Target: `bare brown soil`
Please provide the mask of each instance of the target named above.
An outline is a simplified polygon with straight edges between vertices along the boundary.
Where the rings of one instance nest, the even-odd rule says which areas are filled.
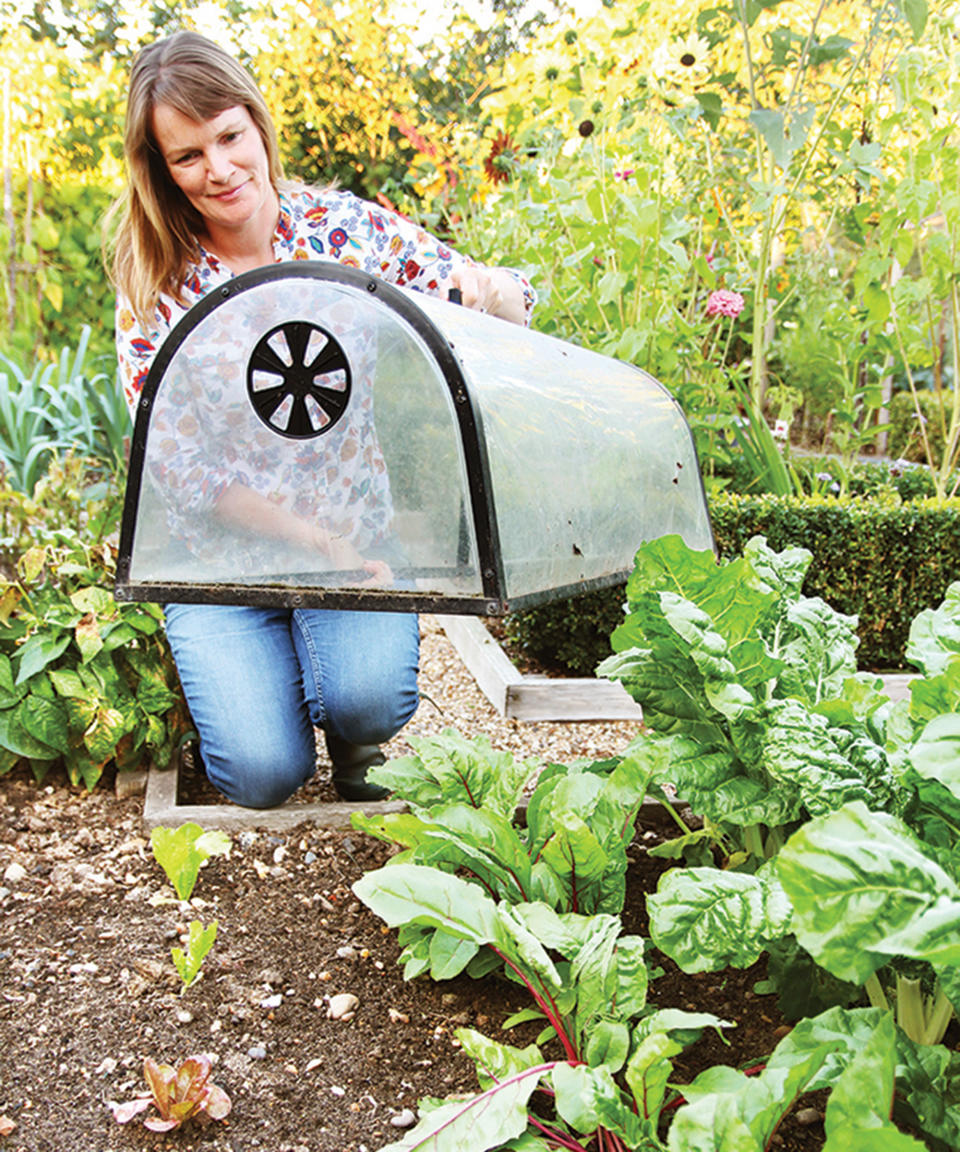
[[[390,849],[357,833],[301,827],[288,834],[236,833],[231,857],[212,859],[202,870],[191,908],[156,901],[170,891],[142,828],[140,799],[118,800],[108,786],[87,796],[56,777],[40,787],[19,771],[0,780],[0,875],[17,863],[27,875],[3,883],[0,949],[0,1114],[16,1125],[0,1146],[3,1152],[123,1152],[171,1150],[214,1152],[373,1152],[402,1135],[390,1121],[425,1095],[441,1096],[476,1087],[472,1066],[454,1043],[454,1030],[465,1024],[496,1037],[504,1017],[524,1004],[522,990],[499,979],[403,982],[395,936],[355,900],[349,885],[365,870],[383,864]],[[708,1009],[738,1023],[728,1047],[708,1033],[677,1069],[680,1080],[717,1061],[743,1067],[761,1062],[785,1029],[773,997],[753,993],[762,970],[687,978],[665,960],[650,997],[657,1005]],[[107,1101],[129,1100],[142,1088],[141,1067],[145,1056],[172,1063],[200,1051],[215,1057],[215,1079],[234,1101],[228,1121],[162,1135],[146,1132],[137,1119],[122,1128],[112,1118]],[[199,982],[182,996],[169,953],[191,918],[219,922],[218,937]],[[663,866],[645,854],[658,833],[647,831],[633,847],[625,931],[644,931],[644,893],[652,889]],[[813,1112],[823,1101],[807,1101],[782,1126],[773,1146],[789,1152],[820,1149],[824,1131]],[[328,998],[343,991],[359,997],[359,1010],[350,1021],[329,1019]]]

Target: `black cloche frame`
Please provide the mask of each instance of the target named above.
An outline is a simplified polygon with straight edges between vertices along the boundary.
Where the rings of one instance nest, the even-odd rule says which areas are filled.
[[[330,262],[309,260],[274,264],[242,273],[203,298],[179,321],[156,354],[139,399],[130,456],[116,573],[115,596],[118,601],[191,602],[270,606],[403,611],[496,616],[558,598],[622,582],[629,570],[507,600],[493,492],[480,412],[471,396],[452,346],[411,298],[391,285],[358,270]],[[172,358],[193,329],[226,300],[266,283],[296,277],[328,281],[367,291],[398,314],[420,336],[440,368],[452,398],[460,432],[481,575],[482,595],[449,596],[412,590],[353,587],[333,588],[218,582],[214,584],[130,581],[134,531],[140,495],[150,414],[159,385]]]

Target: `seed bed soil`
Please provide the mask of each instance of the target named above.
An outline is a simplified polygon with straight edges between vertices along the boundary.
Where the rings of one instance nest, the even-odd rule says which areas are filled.
[[[108,778],[90,795],[52,774],[39,786],[20,769],[0,779],[0,1123],[2,1152],[373,1152],[403,1136],[394,1123],[421,1098],[473,1090],[473,1066],[455,1043],[455,1029],[466,1025],[498,1038],[503,1020],[525,1004],[522,988],[496,979],[403,982],[395,935],[355,899],[350,886],[363,872],[386,862],[392,849],[358,833],[304,824],[282,835],[252,830],[234,833],[230,857],[211,859],[202,870],[190,907],[178,903],[150,852],[139,796],[119,800]],[[448,725],[470,734],[486,731],[496,747],[549,759],[609,755],[621,750],[636,730],[632,724],[519,724],[496,715],[473,685],[435,620],[423,622],[422,686],[429,697],[404,735],[433,733]],[[677,1065],[678,1082],[717,1062],[742,1067],[760,1063],[787,1030],[773,996],[755,993],[763,969],[688,977],[664,959],[650,996],[657,1005],[712,1011],[735,1023],[726,1045],[710,1032]],[[120,1127],[111,1116],[108,1101],[129,1101],[141,1091],[144,1056],[172,1064],[201,1051],[214,1057],[214,1078],[234,1103],[229,1119],[164,1135],[147,1132],[138,1119]],[[645,900],[665,865],[646,853],[661,837],[662,824],[641,827],[631,850],[625,932],[645,932]],[[183,994],[169,954],[192,919],[218,922],[218,935],[199,982]],[[785,1152],[809,1152],[823,1147],[822,1098],[802,1098],[775,1135],[772,1147]],[[328,1002],[337,993],[352,993],[360,1002],[352,1020],[328,1018]],[[215,801],[201,780],[183,780],[191,802]],[[330,795],[323,762],[305,800]],[[537,1030],[530,1024],[505,1035],[511,1043],[528,1044]],[[388,749],[396,755],[407,747],[401,738]]]

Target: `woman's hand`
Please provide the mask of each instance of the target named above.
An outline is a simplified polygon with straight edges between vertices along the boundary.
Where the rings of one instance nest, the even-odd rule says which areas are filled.
[[[524,324],[526,312],[522,289],[518,281],[503,269],[468,264],[451,272],[450,287],[459,289],[463,306],[516,323]]]
[[[392,583],[393,575],[389,565],[383,561],[364,559],[349,539],[330,534],[325,552],[338,570],[364,570],[371,574],[370,579],[359,582],[361,587],[384,586]]]

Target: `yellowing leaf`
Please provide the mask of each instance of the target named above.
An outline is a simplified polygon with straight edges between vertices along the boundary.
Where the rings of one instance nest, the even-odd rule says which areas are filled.
[[[29,549],[23,554],[18,563],[18,567],[24,579],[28,583],[34,582],[41,572],[46,561],[46,548],[37,546]]]
[[[89,612],[77,624],[75,630],[76,643],[81,652],[85,664],[102,649],[103,644],[95,614]]]

